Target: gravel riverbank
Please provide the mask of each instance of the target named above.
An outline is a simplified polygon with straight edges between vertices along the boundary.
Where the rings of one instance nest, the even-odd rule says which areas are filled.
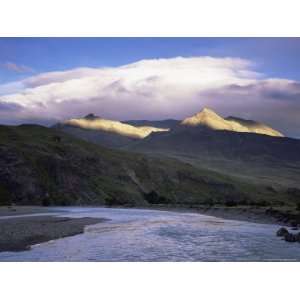
[[[49,213],[64,212],[64,208],[60,208],[58,209],[53,207],[33,206],[0,206],[0,217],[13,216],[23,215],[32,214]]]
[[[29,217],[22,217],[6,219],[0,219],[0,251],[18,251],[29,250],[31,245],[37,244],[51,240],[83,233],[85,226],[102,222],[106,219],[96,218],[91,218],[87,217],[83,218],[74,218],[50,216],[34,216]]]

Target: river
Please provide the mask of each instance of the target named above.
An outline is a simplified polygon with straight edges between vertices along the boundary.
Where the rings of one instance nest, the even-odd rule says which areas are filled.
[[[260,224],[229,220],[193,213],[186,213],[154,210],[138,209],[94,208],[70,207],[54,214],[61,216],[76,217],[98,217],[111,219],[109,221],[85,227],[85,233],[74,236],[55,240],[33,246],[30,251],[14,252],[0,252],[0,261],[300,261],[300,243],[288,243],[275,236],[278,225]]]

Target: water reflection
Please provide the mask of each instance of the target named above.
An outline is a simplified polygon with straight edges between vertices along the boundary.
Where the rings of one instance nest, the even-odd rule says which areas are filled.
[[[33,247],[31,251],[17,252],[0,252],[0,261],[239,261],[300,260],[299,243],[286,243],[274,235],[279,226],[256,224],[245,222],[227,220],[191,213],[185,213],[132,209],[88,208],[68,208],[65,212],[58,215],[77,217],[96,217],[107,218],[111,221],[86,227],[84,234],[48,242]]]

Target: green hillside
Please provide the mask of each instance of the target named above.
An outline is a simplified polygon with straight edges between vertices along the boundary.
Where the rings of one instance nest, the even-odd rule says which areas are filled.
[[[197,167],[209,169],[241,180],[259,185],[269,185],[276,189],[281,188],[295,188],[299,187],[300,177],[300,140],[288,138],[281,138],[251,133],[244,133],[216,130],[211,130],[201,127],[188,128],[184,127],[179,127],[169,132],[152,134],[148,137],[140,141],[131,144],[126,147],[127,151],[132,151],[155,154],[161,156],[165,156],[172,157],[191,164]]]
[[[11,203],[22,204],[53,205],[94,205],[98,204],[136,206],[144,206],[153,204],[195,206],[203,204],[208,205],[225,203],[229,205],[237,204],[263,205],[274,204],[276,205],[294,203],[293,194],[285,192],[277,192],[269,187],[251,185],[214,172],[210,171],[170,158],[151,157],[146,155],[108,149],[70,136],[58,130],[35,125],[23,125],[19,126],[0,126],[0,199],[2,205]]]

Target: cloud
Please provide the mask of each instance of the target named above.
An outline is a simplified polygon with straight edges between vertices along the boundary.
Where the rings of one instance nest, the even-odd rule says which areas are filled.
[[[2,65],[3,67],[4,68],[10,71],[16,72],[19,73],[28,73],[33,72],[33,69],[27,66],[23,65],[19,65],[15,63],[11,62],[7,62]]]
[[[14,103],[10,103],[0,102],[0,112],[14,112],[22,110],[22,106],[19,105]]]
[[[22,83],[24,82],[18,81],[14,81],[16,82],[11,82],[3,84],[0,85],[0,96],[3,95],[14,94],[20,92],[21,92],[27,87]]]
[[[189,57],[175,57],[177,58],[143,60],[124,66],[108,68],[80,68],[59,72],[51,72],[33,76],[14,84],[16,92],[0,96],[0,103],[13,103],[24,108],[16,114],[11,113],[11,118],[22,119],[54,119],[58,120],[83,116],[91,112],[106,118],[121,120],[132,119],[148,119],[183,118],[196,112],[204,106],[210,107],[224,115],[233,114],[237,116],[253,118],[268,123],[272,126],[287,133],[295,134],[294,128],[300,127],[300,121],[294,116],[300,113],[300,82],[283,79],[276,79],[268,78],[263,74],[254,71],[255,65],[252,61],[236,58]],[[0,84],[0,95],[4,88]]]
[[[208,101],[210,98],[212,106],[220,111],[225,115],[233,115],[248,119],[255,119],[271,125],[276,129],[282,131],[285,135],[299,137],[300,131],[300,83],[291,80],[281,79],[265,79],[248,85],[243,86],[239,85],[230,85],[221,89],[214,89],[206,91],[202,96]]]

